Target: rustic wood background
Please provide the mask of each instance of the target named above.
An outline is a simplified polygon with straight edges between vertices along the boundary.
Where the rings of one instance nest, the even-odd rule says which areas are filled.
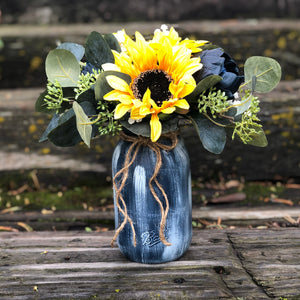
[[[0,227],[12,232],[0,232],[0,299],[247,299],[300,299],[299,259],[300,255],[299,207],[300,159],[299,153],[300,141],[299,97],[300,93],[300,41],[299,0],[239,1],[239,9],[234,1],[147,1],[147,10],[143,9],[146,1],[130,1],[120,9],[117,1],[97,1],[72,1],[72,8],[69,1],[21,1],[13,0],[0,3],[3,24],[0,28],[0,36],[5,43],[0,55],[0,173],[2,181],[7,175],[20,176],[32,171],[30,179],[37,190],[47,183],[66,185],[81,178],[82,186],[93,178],[104,186],[110,185],[111,155],[117,139],[103,138],[94,141],[91,150],[82,145],[72,148],[58,148],[48,143],[39,144],[38,140],[49,120],[46,115],[34,113],[34,102],[45,85],[44,60],[49,50],[55,47],[57,41],[75,41],[83,44],[86,35],[91,31],[112,32],[124,27],[131,35],[136,29],[148,34],[160,26],[162,20],[173,23],[183,36],[192,35],[201,39],[207,39],[224,46],[240,65],[249,55],[265,55],[277,58],[283,69],[283,80],[273,92],[261,98],[262,111],[260,115],[269,141],[268,148],[257,148],[245,146],[236,142],[229,142],[221,155],[213,155],[203,150],[194,131],[189,129],[184,131],[191,160],[193,178],[209,183],[219,180],[231,180],[290,183],[284,201],[278,206],[241,208],[220,206],[220,198],[216,199],[218,207],[193,207],[193,220],[209,229],[195,230],[191,247],[179,261],[161,265],[141,265],[127,261],[116,248],[109,248],[112,231],[102,232],[103,224],[99,224],[99,232],[73,231],[97,224],[102,220],[110,222],[105,229],[112,228],[113,210],[82,212],[67,211],[14,212],[14,207],[0,210]],[[189,21],[188,15],[197,19],[201,17],[227,19],[220,21]],[[295,18],[287,20],[257,20],[262,16],[273,16]],[[122,23],[135,16],[153,22],[141,23]],[[20,195],[26,183],[10,191]],[[43,231],[25,232],[16,232],[25,228]],[[60,26],[56,23],[83,22],[71,25]],[[115,19],[120,23],[101,23]],[[6,195],[0,192],[0,202]],[[214,194],[216,190],[210,189],[210,195]],[[240,17],[252,17],[246,21]]]

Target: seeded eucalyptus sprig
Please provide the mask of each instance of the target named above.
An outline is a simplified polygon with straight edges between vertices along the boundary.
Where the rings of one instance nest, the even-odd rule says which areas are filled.
[[[76,100],[79,96],[79,95],[88,90],[94,85],[96,81],[98,76],[99,76],[101,72],[102,71],[93,69],[92,72],[92,73],[87,72],[86,74],[82,73],[79,75],[79,79],[77,83],[77,87],[74,88],[75,94],[76,92],[75,98]]]
[[[252,95],[250,90],[247,90],[243,98],[249,99],[247,100],[250,101],[250,105],[248,109],[241,115],[241,120],[236,122],[235,121],[235,125],[232,136],[232,139],[234,139],[235,135],[238,135],[241,140],[244,144],[250,143],[256,135],[260,133],[261,131],[262,125],[258,123],[260,120],[257,116],[257,115],[260,110],[258,97],[256,97]]]
[[[47,108],[47,109],[51,110],[55,110],[58,111],[62,106],[63,101],[69,102],[69,99],[64,97],[62,87],[59,82],[55,79],[54,83],[48,80],[47,87],[47,92],[45,96],[44,97],[44,101]]]
[[[226,109],[229,105],[227,101],[228,99],[224,92],[220,90],[218,90],[214,87],[215,88],[210,88],[208,94],[206,91],[201,94],[199,98],[198,103],[199,112],[205,114],[210,113],[215,119],[219,113],[226,111]]]
[[[106,101],[101,101],[101,99],[98,103],[98,107],[96,108],[101,112],[99,112],[96,124],[98,128],[98,131],[100,136],[108,134],[110,134],[113,136],[117,135],[122,130],[122,126],[119,121],[114,119],[114,114],[112,110],[109,106],[110,106],[110,103]]]

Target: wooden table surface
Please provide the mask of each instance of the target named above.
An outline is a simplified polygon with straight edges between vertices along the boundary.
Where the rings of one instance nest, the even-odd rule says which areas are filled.
[[[300,228],[285,228],[283,229],[217,229],[194,230],[192,243],[186,254],[177,261],[163,264],[147,265],[130,262],[120,253],[119,249],[110,247],[112,232],[26,232],[0,232],[0,299],[256,299],[300,299]]]

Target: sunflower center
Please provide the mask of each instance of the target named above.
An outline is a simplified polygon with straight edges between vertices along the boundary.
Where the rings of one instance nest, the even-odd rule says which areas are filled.
[[[142,100],[143,96],[149,87],[151,94],[151,98],[155,101],[158,106],[162,105],[163,101],[165,101],[171,98],[171,93],[169,90],[169,86],[172,80],[172,79],[165,71],[157,69],[153,69],[155,70],[150,70],[143,72],[133,81],[132,88],[133,93],[136,98]]]

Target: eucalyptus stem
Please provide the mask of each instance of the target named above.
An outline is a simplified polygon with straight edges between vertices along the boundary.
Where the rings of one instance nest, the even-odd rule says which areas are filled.
[[[222,127],[227,127],[227,125],[224,125],[219,123],[214,120],[208,115],[205,113],[203,113],[203,115],[216,125]]]

